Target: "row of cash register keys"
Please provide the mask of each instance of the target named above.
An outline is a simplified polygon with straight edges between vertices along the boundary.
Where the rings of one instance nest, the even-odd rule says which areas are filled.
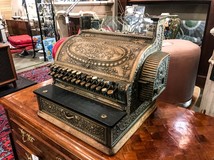
[[[83,73],[79,71],[73,70],[69,68],[65,68],[58,65],[52,64],[48,67],[50,67],[50,71],[49,76],[50,74],[53,78],[54,79],[58,79],[62,81],[79,87],[92,91],[96,93],[101,94],[110,98],[112,98],[124,103],[126,102],[125,99],[125,86],[120,85],[117,83],[113,81],[109,81],[102,79],[104,78],[99,78],[96,76],[89,75],[85,73]]]

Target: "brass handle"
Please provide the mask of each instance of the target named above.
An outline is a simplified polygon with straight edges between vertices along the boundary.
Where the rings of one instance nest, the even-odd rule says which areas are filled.
[[[24,143],[28,141],[32,143],[32,142],[36,140],[28,133],[21,128],[19,128],[19,129],[21,133],[22,140]]]
[[[30,154],[25,152],[25,154],[27,158],[27,160],[39,160],[39,157],[35,156],[36,155]]]
[[[26,153],[25,154],[27,158],[27,160],[32,160],[32,156],[30,154]]]
[[[64,112],[65,118],[69,120],[71,119],[75,119],[73,118],[78,119],[79,119],[79,117],[75,115],[68,115],[68,113]]]

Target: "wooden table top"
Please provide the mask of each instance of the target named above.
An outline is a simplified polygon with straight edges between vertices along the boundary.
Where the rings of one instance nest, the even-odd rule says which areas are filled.
[[[160,159],[169,160],[173,159],[178,160],[199,160],[214,159],[214,118],[183,108],[162,102],[157,102],[158,107],[155,111],[133,135],[118,152],[118,153],[113,156],[106,155],[86,144],[82,141],[62,130],[52,124],[37,116],[38,106],[36,96],[32,91],[36,89],[52,82],[49,80],[9,95],[0,99],[0,103],[2,103],[6,109],[16,113],[16,115],[21,117],[28,122],[32,123],[34,127],[44,134],[48,135],[52,139],[57,143],[81,159],[94,159],[99,160],[103,159],[110,160],[140,160],[144,159],[149,160],[153,159],[155,160]]]

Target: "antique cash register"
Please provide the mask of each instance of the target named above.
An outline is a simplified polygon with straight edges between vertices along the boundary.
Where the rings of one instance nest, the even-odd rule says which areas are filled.
[[[147,29],[144,34],[126,34],[119,32],[109,32],[93,30],[83,30],[80,34],[69,37],[59,48],[54,62],[50,67],[50,74],[53,79],[53,84],[45,86],[33,92],[37,95],[39,106],[38,115],[101,151],[110,155],[115,154],[130,137],[139,127],[143,122],[155,109],[155,100],[166,87],[169,58],[168,54],[161,52],[165,18],[160,18],[157,22],[155,17],[152,24],[144,24]]]

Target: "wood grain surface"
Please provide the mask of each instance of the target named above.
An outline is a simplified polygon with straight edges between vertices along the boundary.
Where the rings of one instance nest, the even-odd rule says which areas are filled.
[[[181,160],[209,160],[214,159],[214,140],[213,136],[214,132],[214,118],[183,108],[162,102],[157,102],[157,108],[155,111],[143,124],[114,156],[108,156],[104,154],[68,133],[41,118],[37,116],[38,106],[36,97],[33,93],[33,90],[45,85],[51,83],[51,80],[47,81],[12,94],[0,99],[0,103],[2,103],[11,116],[13,113],[15,118],[16,116],[17,124],[19,119],[26,123],[26,129],[28,125],[36,130],[37,136],[42,135],[40,138],[44,139],[48,146],[48,142],[57,144],[60,148],[61,152],[69,157],[69,153],[70,153],[80,159],[90,159],[99,160],[103,159],[108,160],[143,160],[162,159],[166,160],[170,159]]]

